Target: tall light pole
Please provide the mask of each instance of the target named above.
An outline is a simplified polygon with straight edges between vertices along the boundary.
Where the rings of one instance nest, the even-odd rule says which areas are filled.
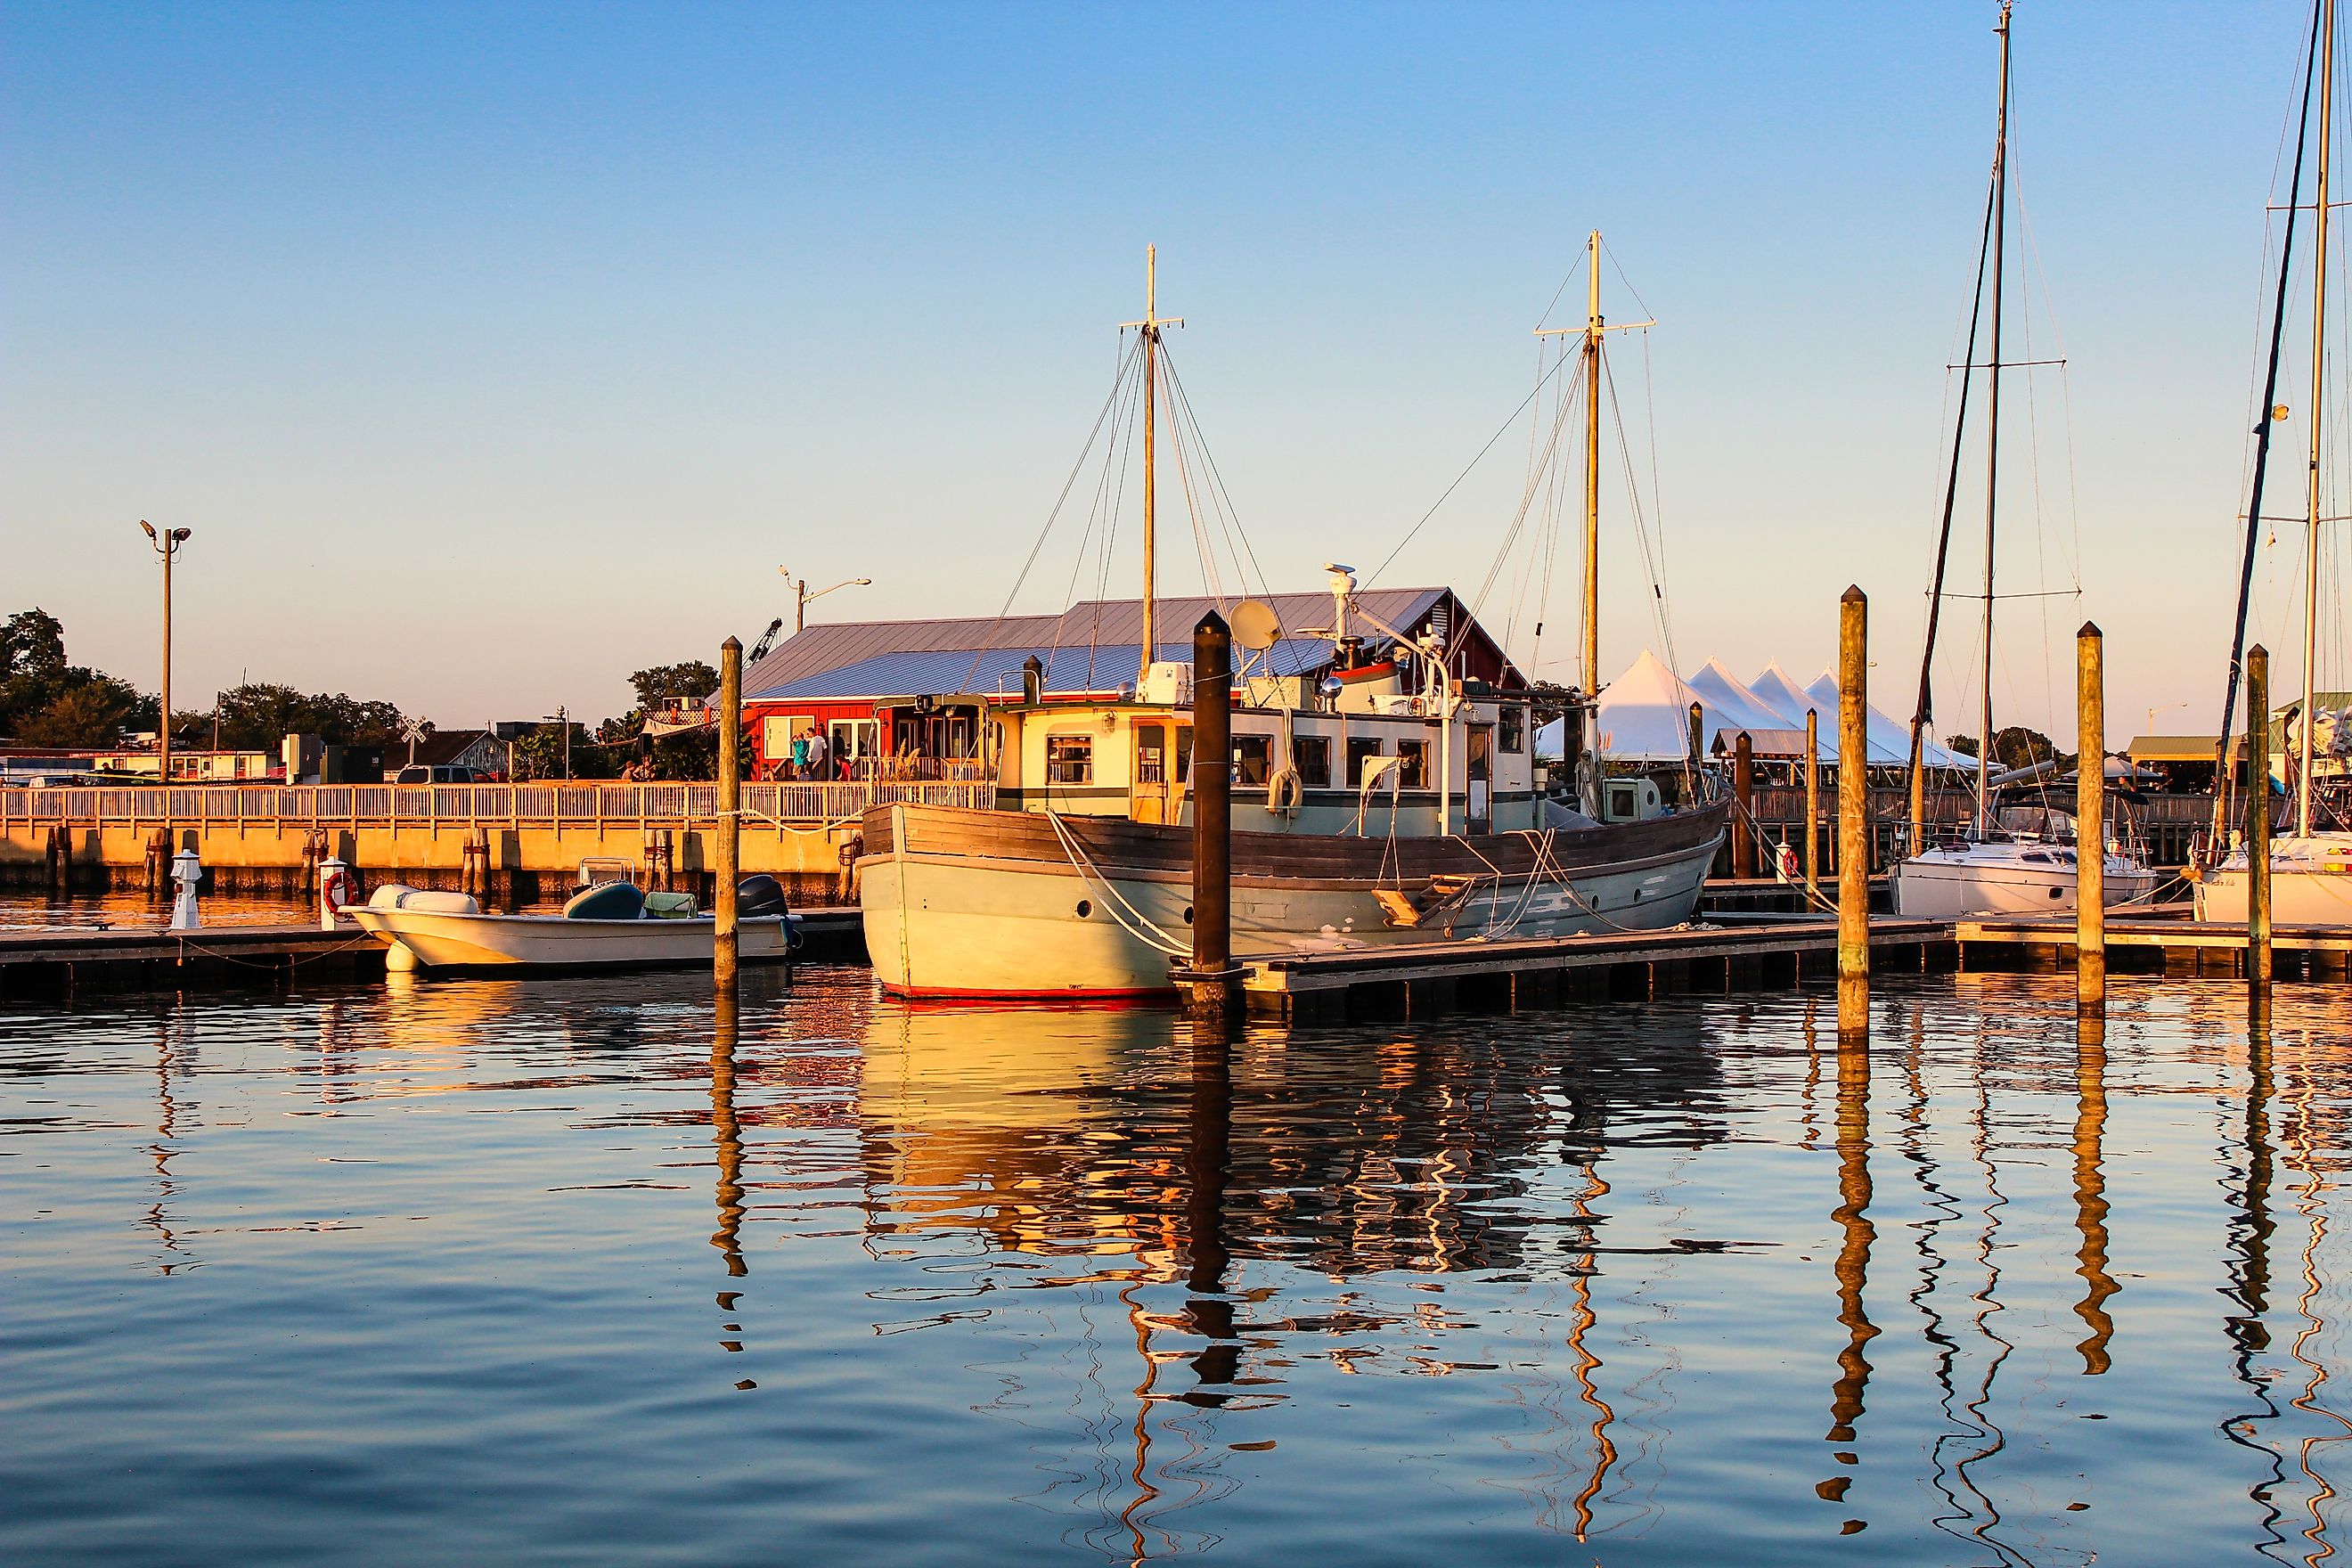
[[[179,528],[160,531],[145,519],[139,522],[163,563],[163,647],[158,741],[159,784],[167,787],[171,782],[170,768],[171,730],[172,564],[176,552],[192,535],[192,529]]]
[[[862,577],[845,581],[813,593],[809,593],[806,579],[793,580],[788,568],[780,566],[779,570],[794,590],[795,601],[794,628],[796,634],[804,629],[806,606],[810,603],[841,588],[872,584],[873,579]]]

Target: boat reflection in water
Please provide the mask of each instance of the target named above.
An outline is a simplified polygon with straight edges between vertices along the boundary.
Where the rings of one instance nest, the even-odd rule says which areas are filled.
[[[601,976],[551,987],[467,980],[45,1016],[11,1058],[28,1132],[0,1131],[1,1174],[25,1196],[0,1321],[31,1354],[1,1405],[33,1487],[86,1540],[97,1486],[127,1468],[142,1478],[142,1517],[213,1521],[227,1562],[261,1541],[248,1516],[328,1552],[348,1494],[288,1502],[273,1432],[341,1474],[381,1474],[404,1530],[443,1556],[532,1536],[566,1555],[623,1557],[629,1528],[745,1558],[790,1537],[813,1559],[921,1561],[950,1539],[1009,1563],[1069,1551],[1119,1563],[1206,1552],[1308,1562],[1339,1540],[1360,1555],[1420,1560],[1475,1536],[1507,1559],[1815,1562],[1857,1533],[1874,1562],[2214,1561],[2326,1554],[2337,1533],[2344,1248],[2331,1209],[2347,1135],[2339,1010],[2318,992],[2282,986],[2264,1030],[2249,1036],[2241,987],[2155,983],[2115,994],[2105,1026],[2077,1021],[2068,983],[1999,974],[1881,990],[1868,1051],[1843,1050],[1822,998],[1801,993],[1203,1037],[1167,1012],[901,1007],[860,972],[819,967],[721,1004],[688,976]],[[99,1398],[120,1468],[82,1463],[65,1416]],[[486,1507],[436,1461],[531,1508]],[[260,1454],[250,1486],[209,1459],[215,1450]]]

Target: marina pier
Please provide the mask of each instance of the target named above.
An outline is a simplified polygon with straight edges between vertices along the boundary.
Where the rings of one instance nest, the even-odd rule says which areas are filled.
[[[146,886],[158,834],[199,854],[212,890],[302,895],[315,889],[318,864],[331,857],[355,869],[363,888],[384,881],[457,889],[476,875],[488,902],[529,903],[571,883],[582,860],[609,858],[638,869],[663,889],[709,894],[717,863],[718,790],[714,783],[545,782],[516,784],[124,786],[0,789],[0,885],[71,890]],[[992,782],[881,779],[742,784],[741,871],[775,875],[796,903],[845,902],[848,872],[843,851],[855,843],[859,815],[875,804],[984,805],[993,797]]]

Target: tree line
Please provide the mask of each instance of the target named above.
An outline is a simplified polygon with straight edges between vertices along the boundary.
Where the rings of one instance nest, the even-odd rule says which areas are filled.
[[[158,728],[158,698],[115,676],[69,660],[63,625],[38,606],[12,614],[0,623],[0,738],[28,746],[100,750],[120,747],[132,735]],[[287,734],[317,734],[327,744],[383,749],[388,764],[405,760],[409,719],[394,702],[340,693],[309,693],[282,683],[247,681],[218,692],[213,707],[173,711],[174,747],[260,750],[274,753]],[[676,698],[698,701],[716,691],[719,674],[707,661],[693,660],[637,670],[631,679],[637,707],[601,723],[572,725],[571,773],[584,778],[709,779],[716,774],[716,737],[709,729],[654,739],[643,735],[645,718]],[[514,747],[516,772],[522,777],[556,777],[564,773],[564,727],[550,721],[527,733]]]

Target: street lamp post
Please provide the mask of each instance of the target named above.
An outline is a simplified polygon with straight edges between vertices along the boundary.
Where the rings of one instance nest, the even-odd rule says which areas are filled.
[[[179,528],[160,531],[145,519],[139,522],[163,563],[163,646],[158,740],[159,784],[168,789],[171,781],[170,769],[171,728],[172,567],[175,552],[192,535],[192,529]]]
[[[809,592],[806,579],[793,580],[788,568],[780,566],[779,570],[794,590],[795,603],[794,626],[796,635],[805,627],[805,606],[810,603],[842,587],[872,585],[872,579],[863,577],[844,581],[813,593]]]

